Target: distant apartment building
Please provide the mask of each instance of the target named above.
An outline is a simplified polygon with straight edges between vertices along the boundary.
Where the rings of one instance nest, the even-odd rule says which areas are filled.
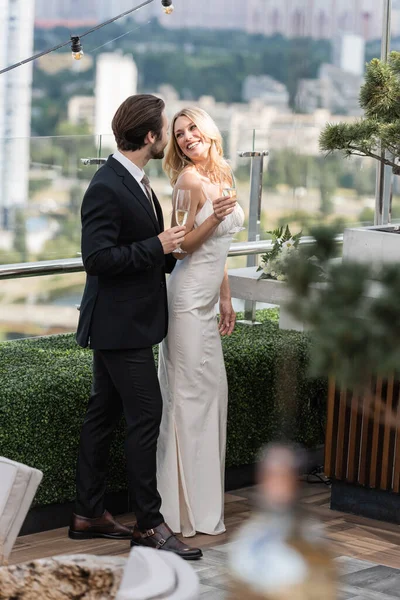
[[[94,96],[72,96],[68,103],[68,121],[75,125],[87,125],[92,133],[95,127],[96,102]]]
[[[287,37],[308,37],[330,39],[340,31],[355,33],[366,39],[380,38],[381,33],[382,3],[377,0],[202,0],[175,0],[176,11],[170,16],[160,15],[160,8],[157,0],[137,13],[137,18],[141,20],[157,16],[164,25],[171,28],[190,27],[200,27],[208,29],[230,29],[244,30],[250,33],[268,35],[281,34]]]
[[[164,26],[174,28],[194,28],[242,30],[250,33],[268,35],[281,34],[288,37],[306,37],[330,39],[340,31],[354,33],[360,35],[365,39],[375,39],[380,37],[381,33],[382,2],[378,0],[195,0],[174,0],[175,12],[171,15],[164,15],[160,0],[156,0],[134,13],[138,22],[145,22],[150,18],[158,18]],[[38,25],[51,26],[51,23],[87,23],[103,21],[135,7],[133,0],[37,0],[36,18]],[[400,34],[400,9],[394,0],[393,11],[393,34]]]
[[[363,83],[365,47],[365,42],[362,37],[351,34],[344,34],[334,38],[333,64],[321,64],[317,79],[304,79],[299,81],[296,99],[296,108],[303,113],[312,113],[319,108],[328,110],[334,113],[361,116],[362,112],[359,102],[360,89]]]
[[[141,0],[136,0],[136,2],[129,0],[95,0],[97,14],[99,21],[104,21],[115,16],[131,9],[141,4]],[[153,4],[156,4],[159,12],[161,13],[161,0],[155,0]]]
[[[364,73],[365,67],[365,40],[359,35],[348,33],[344,33],[333,38],[333,65],[341,69],[345,72],[361,77]]]
[[[30,138],[32,63],[16,68],[0,76],[0,229],[9,229],[12,225],[13,208],[24,205],[28,198],[28,192],[30,149]],[[34,2],[23,0],[0,0],[0,69],[10,66],[32,55],[33,51],[34,9]]]
[[[36,0],[35,18],[35,22],[37,26],[41,27],[70,26],[70,27],[94,24],[98,22],[97,0]],[[30,0],[25,0],[25,4],[30,3]]]
[[[244,80],[242,92],[242,98],[244,102],[250,102],[254,100],[260,100],[266,105],[274,107],[278,107],[284,109],[289,107],[289,93],[285,85],[279,82],[267,75],[249,75]]]
[[[94,133],[106,135],[112,136],[111,121],[114,114],[121,103],[129,96],[137,93],[137,87],[138,73],[136,65],[131,55],[124,55],[117,53],[103,53],[98,56],[96,64],[95,105]]]
[[[364,81],[362,77],[343,70],[331,64],[323,64],[320,68],[318,79],[306,79],[300,80],[296,100],[296,106],[299,111],[303,113],[311,114],[320,109],[325,109],[336,114],[357,116],[361,116],[363,112],[360,107],[359,100],[360,88]]]
[[[328,110],[317,109],[311,114],[297,114],[288,109],[268,106],[262,102],[255,100],[247,104],[241,103],[229,104],[217,102],[212,97],[204,96],[195,101],[179,100],[174,91],[165,86],[160,90],[160,94],[166,102],[166,110],[169,118],[186,106],[199,106],[209,113],[218,126],[224,139],[225,153],[234,168],[241,164],[242,159],[238,156],[238,152],[256,150],[272,150],[292,149],[299,153],[315,156],[319,155],[319,135],[327,122],[333,123],[341,121],[353,122],[355,117],[334,115]]]
[[[307,36],[320,39],[330,39],[340,32],[350,32],[360,35],[365,39],[379,38],[381,34],[382,2],[375,0],[248,0],[248,17],[246,29],[251,33],[261,33],[267,35],[278,33],[288,37],[302,37]]]

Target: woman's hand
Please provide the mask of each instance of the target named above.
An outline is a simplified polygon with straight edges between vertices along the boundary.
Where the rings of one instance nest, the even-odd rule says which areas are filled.
[[[219,331],[222,336],[227,335],[231,335],[234,329],[235,324],[236,320],[236,314],[233,308],[231,300],[220,300],[220,310]]]
[[[230,197],[223,196],[213,200],[214,215],[219,222],[222,222],[229,214],[233,212],[236,204],[236,197]]]

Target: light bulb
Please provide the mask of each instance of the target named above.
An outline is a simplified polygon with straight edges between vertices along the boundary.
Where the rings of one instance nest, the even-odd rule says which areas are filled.
[[[80,60],[83,56],[83,51],[79,36],[71,36],[71,45],[72,57],[76,60]]]
[[[170,14],[174,11],[174,7],[172,3],[172,0],[161,0],[161,5],[162,3],[163,9],[165,14]]]

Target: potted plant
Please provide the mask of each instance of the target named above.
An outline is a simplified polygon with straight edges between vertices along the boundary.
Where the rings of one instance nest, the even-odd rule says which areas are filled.
[[[305,323],[312,337],[311,360],[313,375],[329,376],[329,385],[325,451],[325,472],[332,480],[332,507],[400,524],[400,443],[399,386],[400,345],[397,340],[400,333],[400,269],[398,264],[384,264],[379,267],[350,260],[339,262],[331,260],[336,254],[335,232],[328,228],[317,228],[311,231],[316,243],[309,247],[303,247],[291,259],[288,271],[288,285],[294,297],[287,308],[295,318]]]

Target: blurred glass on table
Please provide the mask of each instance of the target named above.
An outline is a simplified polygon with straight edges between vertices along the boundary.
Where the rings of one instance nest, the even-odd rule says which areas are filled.
[[[259,509],[240,530],[232,546],[229,563],[231,586],[229,600],[336,600],[337,594],[336,569],[320,524],[309,517],[299,502],[300,491],[299,476],[303,460],[301,450],[280,444],[273,444],[266,447],[260,462],[258,477],[259,489]]]

